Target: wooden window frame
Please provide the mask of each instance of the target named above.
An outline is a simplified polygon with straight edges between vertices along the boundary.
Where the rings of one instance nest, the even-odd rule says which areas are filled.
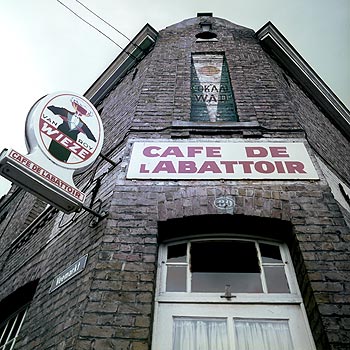
[[[232,234],[219,236],[209,235],[205,236],[187,237],[187,239],[173,240],[160,244],[157,277],[153,335],[152,350],[172,350],[173,332],[173,319],[178,318],[210,318],[215,319],[219,318],[226,319],[228,332],[232,331],[235,320],[244,319],[250,319],[260,321],[287,321],[291,333],[294,349],[316,350],[314,342],[299,288],[288,247],[285,243],[253,237],[232,236]],[[232,293],[232,298],[221,297],[225,293],[189,292],[190,274],[187,274],[187,292],[167,292],[165,287],[166,279],[167,249],[169,245],[187,243],[186,263],[173,262],[173,265],[186,265],[189,273],[189,256],[190,242],[199,241],[211,241],[235,240],[255,242],[255,246],[260,243],[275,245],[279,247],[289,287],[289,293],[267,293],[267,285],[263,283],[263,293]],[[234,335],[229,334],[230,343],[234,348]],[[262,267],[261,254],[257,249],[260,266]]]
[[[191,276],[189,262],[183,263],[166,263],[167,253],[167,246],[175,244],[187,243],[187,259],[189,259],[190,242],[201,241],[222,241],[220,240],[234,241],[232,240],[255,242],[256,247],[258,243],[277,245],[280,247],[281,256],[284,263],[285,272],[288,283],[290,289],[290,293],[268,293],[266,283],[264,276],[264,270],[261,270],[263,293],[236,293],[232,290],[232,302],[247,302],[286,303],[290,302],[295,303],[301,303],[302,301],[295,274],[292,262],[287,245],[284,243],[253,238],[229,237],[215,237],[210,238],[204,237],[197,237],[194,239],[190,239],[167,242],[160,245],[159,249],[158,280],[156,291],[156,301],[163,302],[179,301],[190,302],[205,302],[226,303],[225,298],[221,298],[225,291],[219,293],[195,292],[190,291]],[[166,292],[166,265],[179,266],[187,266],[187,292]],[[274,265],[270,263],[262,263],[259,249],[257,249],[260,266]]]

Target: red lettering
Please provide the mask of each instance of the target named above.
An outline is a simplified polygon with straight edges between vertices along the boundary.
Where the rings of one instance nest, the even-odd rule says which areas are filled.
[[[146,147],[143,151],[143,155],[147,157],[158,157],[161,156],[157,153],[152,153],[153,150],[159,150],[162,148],[158,146],[150,146]]]
[[[57,141],[59,141],[64,135],[65,134],[61,134],[59,135],[54,139]]]
[[[17,159],[18,155],[18,153],[14,151],[11,151],[10,156],[11,158],[16,159]]]
[[[234,165],[238,164],[238,162],[236,161],[220,161],[220,164],[223,164],[225,167],[226,173],[234,173]]]
[[[207,157],[221,157],[221,147],[206,147],[206,153]]]
[[[216,173],[221,173],[221,171],[218,166],[214,161],[204,161],[201,167],[198,172],[199,173],[209,172]]]
[[[12,153],[11,151],[10,157],[11,157],[16,160],[20,163],[29,168],[31,168],[34,163],[33,163],[27,158],[18,153],[13,151]]]
[[[90,152],[84,149],[81,149],[79,153],[77,154],[80,158],[84,158],[85,159],[88,154],[89,156]]]
[[[241,164],[243,167],[243,172],[246,173],[252,173],[251,166],[254,162],[252,161],[239,161],[238,164]]]
[[[286,147],[269,147],[270,151],[272,157],[289,157],[289,154],[287,152]]]
[[[157,165],[152,172],[153,173],[158,173],[162,171],[169,173],[176,173],[173,163],[170,161],[160,161]]]
[[[81,150],[81,146],[74,142],[69,148],[69,150],[76,154]],[[57,138],[56,139],[57,141]]]
[[[287,170],[288,173],[298,173],[302,174],[307,172],[304,170],[304,165],[302,162],[296,161],[286,161],[285,163]]]
[[[189,146],[188,149],[188,157],[195,157],[197,153],[198,154],[202,153],[203,147],[199,146],[192,146],[194,147]]]
[[[281,161],[276,161],[275,164],[276,168],[278,173],[285,173],[285,169],[283,165],[283,162]]]
[[[165,150],[161,156],[162,157],[172,156],[179,157],[184,157],[184,156],[179,147],[175,146],[173,147],[169,147]]]
[[[48,136],[53,140],[54,140],[59,143],[63,146],[68,150],[72,152],[82,159],[84,160],[89,158],[92,154],[90,151],[79,145],[72,139],[59,131],[52,126],[49,126],[47,123],[40,120],[41,132],[45,133]]]
[[[270,162],[266,161],[259,161],[255,163],[255,170],[260,173],[268,174],[273,173],[275,169],[274,165]]]
[[[63,146],[67,147],[69,146],[71,141],[70,140],[68,137],[64,137],[63,140],[60,141],[60,142]]]
[[[21,157],[20,162],[24,165],[29,168],[31,165],[31,161],[25,157]]]
[[[43,169],[39,166],[35,164],[34,166],[33,164],[32,170],[39,174],[40,174],[40,173],[42,170]]]
[[[265,157],[268,155],[268,151],[263,147],[259,147],[258,146],[254,147],[245,147],[246,151],[247,158],[248,157]]]
[[[195,162],[193,161],[179,161],[179,169],[178,167],[179,173],[195,173],[197,172],[197,168]]]
[[[52,135],[59,134],[59,131],[57,129],[53,128],[46,123],[47,122],[42,122],[42,120],[40,120],[40,124],[42,124],[41,128],[41,132],[42,130],[46,135],[50,136]]]
[[[146,169],[146,164],[141,164],[140,167],[140,173],[149,173],[149,171],[150,170]]]

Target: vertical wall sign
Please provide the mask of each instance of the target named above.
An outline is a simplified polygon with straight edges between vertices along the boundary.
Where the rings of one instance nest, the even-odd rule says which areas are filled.
[[[92,165],[101,151],[104,136],[102,122],[95,108],[86,98],[70,92],[58,92],[44,97],[34,104],[27,117],[26,124],[26,142],[29,154],[25,156],[12,149],[5,149],[0,156],[0,174],[11,181],[61,210],[67,213],[79,210],[83,205],[86,195],[76,187],[73,181],[74,173],[82,172]]]
[[[237,121],[237,116],[233,94],[228,69],[227,63],[223,54],[192,54],[191,77],[191,120],[196,121],[208,121],[212,122],[221,121]]]

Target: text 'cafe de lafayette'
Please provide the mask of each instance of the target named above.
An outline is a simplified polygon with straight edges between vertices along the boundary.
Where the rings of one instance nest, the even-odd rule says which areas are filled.
[[[134,142],[128,174],[127,178],[161,178],[165,176],[169,178],[187,178],[195,175],[201,178],[285,178],[318,178],[303,143],[248,143],[236,142],[214,143],[181,143],[175,144],[166,142],[152,143]]]

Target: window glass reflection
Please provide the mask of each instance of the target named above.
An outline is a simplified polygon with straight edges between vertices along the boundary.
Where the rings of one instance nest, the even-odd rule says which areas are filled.
[[[254,242],[236,241],[223,241],[219,242],[215,241],[208,241],[204,242],[192,242],[191,247],[191,272],[224,272],[247,273],[259,273],[260,269],[255,244]]]
[[[185,243],[183,244],[174,245],[168,246],[167,262],[186,262],[186,258],[187,244]]]
[[[259,273],[193,273],[192,276],[192,292],[219,292],[224,294],[226,285],[230,285],[230,291],[237,293],[259,293],[263,292],[260,275]]]
[[[186,290],[186,266],[170,266],[167,266],[167,268],[166,291],[171,292],[185,292]]]
[[[280,250],[279,246],[268,244],[260,243],[259,245],[263,263],[281,263],[282,261]]]
[[[256,248],[254,242],[236,241],[208,241],[206,242],[193,242],[191,245],[191,261],[192,281],[191,288],[192,292],[220,292],[224,293],[226,285],[231,285],[231,292],[259,293],[263,291],[261,282],[259,265]]]
[[[288,293],[290,292],[287,280],[284,269],[284,266],[265,266],[264,269],[266,282],[269,294],[270,293]]]

